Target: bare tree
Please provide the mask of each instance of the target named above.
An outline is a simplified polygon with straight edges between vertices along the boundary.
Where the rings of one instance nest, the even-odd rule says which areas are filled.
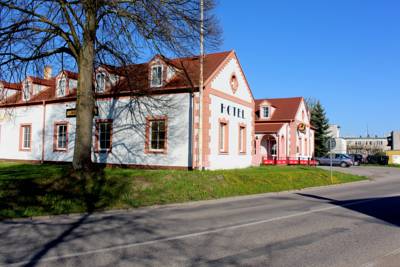
[[[93,112],[95,105],[95,95],[93,89],[93,78],[94,68],[102,64],[123,66],[133,63],[145,53],[154,52],[163,54],[180,55],[191,54],[197,50],[200,31],[200,4],[198,0],[41,0],[0,0],[0,72],[5,73],[8,79],[15,73],[24,73],[32,69],[36,66],[62,59],[76,64],[79,75],[77,93],[76,112],[77,110],[75,145],[73,164],[74,170],[83,170],[91,168],[91,159]],[[213,0],[204,0],[204,32],[206,43],[210,47],[216,47],[220,41],[220,33],[215,17],[211,14],[215,4]]]

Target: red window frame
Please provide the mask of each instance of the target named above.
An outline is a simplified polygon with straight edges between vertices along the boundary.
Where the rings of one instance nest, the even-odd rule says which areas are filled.
[[[25,124],[20,124],[20,128],[19,145],[19,151],[31,151],[32,147],[32,124],[28,123],[23,123]],[[29,128],[29,147],[25,147],[24,145],[25,141],[25,135],[24,128]]]
[[[63,122],[55,122],[54,124],[53,143],[53,151],[65,152],[68,151],[68,132],[69,134],[68,127],[69,129],[68,124],[70,123],[66,122],[62,121]],[[59,126],[64,126],[66,127],[65,142],[65,148],[62,148],[58,146],[59,141],[58,143],[59,134],[58,129],[59,131]]]
[[[112,152],[112,148],[113,130],[113,120],[111,119],[98,119],[96,120],[95,139],[95,152],[98,153],[108,153]],[[110,125],[110,129],[109,146],[106,148],[101,148],[100,143],[101,142],[100,137],[101,134],[100,129],[100,125],[103,124],[108,124]]]

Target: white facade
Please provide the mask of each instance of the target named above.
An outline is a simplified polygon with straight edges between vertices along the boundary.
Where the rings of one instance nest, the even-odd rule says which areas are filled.
[[[210,123],[208,148],[209,152],[208,159],[208,169],[221,169],[242,168],[251,166],[253,157],[254,123],[254,100],[247,82],[240,65],[236,57],[231,57],[224,66],[212,80],[210,86],[205,89],[209,91],[209,118],[208,123]],[[227,153],[222,153],[219,149],[219,125],[220,121],[224,121],[228,123],[228,142]],[[245,149],[239,147],[240,139],[239,135],[240,127],[244,128],[246,133]],[[233,89],[231,82],[232,77],[235,77],[236,84]]]
[[[133,98],[126,95],[116,95],[111,97],[98,95],[95,100],[98,113],[93,120],[93,141],[92,160],[96,163],[119,165],[182,168],[196,168],[196,149],[198,137],[198,94],[184,88],[184,91],[157,94],[146,97]],[[234,51],[218,55],[224,58],[206,80],[203,100],[204,138],[203,148],[204,168],[209,169],[223,169],[248,167],[252,165],[254,132],[254,100]],[[68,73],[55,76],[53,88],[55,99],[32,102],[18,102],[15,106],[8,104],[0,107],[0,159],[46,162],[71,162],[73,157],[76,121],[75,116],[67,116],[67,111],[75,108],[75,99],[67,95],[75,91],[76,77]],[[160,152],[148,148],[151,136],[149,132],[149,121],[161,117],[165,122],[166,135],[165,148]],[[111,144],[109,149],[100,151],[96,124],[106,121],[112,125],[110,137]],[[229,147],[225,154],[218,150],[220,137],[219,129],[221,119],[229,121],[229,130],[226,134],[229,141]],[[66,125],[66,148],[58,149],[56,130],[59,124]],[[23,125],[29,125],[32,133],[30,149],[21,149]],[[106,69],[100,68],[96,71],[107,74],[107,83],[104,89],[106,93],[117,81],[116,75],[108,73]],[[57,95],[59,77],[66,77],[66,95]],[[172,80],[175,73],[170,71],[162,75]],[[32,97],[44,90],[50,90],[47,86],[36,92],[34,89]],[[221,112],[221,105],[232,109]],[[240,149],[239,142],[245,143]],[[168,67],[162,67],[166,72]],[[239,141],[239,131],[242,137]]]
[[[219,169],[242,168],[251,166],[252,158],[252,149],[251,138],[253,129],[252,116],[253,110],[245,106],[241,106],[234,102],[215,96],[211,96],[211,112],[210,121],[211,127],[210,131],[211,133],[210,148],[211,152],[209,156],[210,169]],[[228,153],[222,155],[219,150],[219,143],[218,136],[219,126],[218,122],[222,119],[228,121],[229,125],[229,132]],[[239,125],[245,125],[247,139],[246,146],[246,153],[240,153],[239,148]],[[244,118],[238,117],[232,114],[228,115],[227,112],[221,113],[221,104],[231,107],[239,108],[244,111]]]
[[[99,115],[94,117],[94,126],[97,119],[113,119],[113,125],[112,148],[111,152],[92,153],[93,162],[112,164],[142,165],[184,167],[191,167],[189,145],[190,138],[189,131],[189,109],[191,98],[189,93],[185,93],[158,97],[170,104],[168,108],[155,109],[150,112],[144,109],[133,116],[127,107],[138,109],[140,107],[131,107],[132,103],[129,98],[122,98],[116,101],[102,100],[96,101],[99,108]],[[75,107],[75,102],[66,102],[64,103],[54,103],[43,105],[26,106],[0,110],[3,118],[0,122],[1,133],[0,152],[0,159],[7,159],[41,161],[72,161],[74,148],[75,118],[66,118],[66,109]],[[166,116],[168,123],[167,140],[168,144],[167,153],[153,154],[145,154],[145,139],[146,117],[161,115]],[[68,123],[68,147],[66,151],[55,151],[53,147],[54,139],[54,123]],[[32,128],[32,149],[25,151],[20,151],[20,125],[30,124]],[[44,139],[43,136],[43,116],[45,116]],[[4,116],[5,112],[12,113]]]

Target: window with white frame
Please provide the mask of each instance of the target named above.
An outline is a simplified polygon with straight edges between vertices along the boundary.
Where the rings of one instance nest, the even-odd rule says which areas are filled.
[[[65,96],[66,94],[66,86],[67,82],[65,77],[61,77],[63,78],[59,79],[58,83],[57,92],[57,96],[60,97]]]
[[[262,117],[265,118],[269,118],[270,112],[270,110],[268,106],[263,106],[262,109]]]
[[[106,76],[105,73],[101,72],[96,74],[96,92],[100,92],[101,93],[105,91]]]
[[[228,153],[228,123],[226,122],[221,121],[219,125],[219,152],[222,153]]]
[[[246,153],[246,127],[241,125],[240,127],[239,125],[239,152],[242,153]]]
[[[31,125],[21,125],[20,132],[20,149],[23,150],[30,150],[31,148],[31,138],[32,134]]]
[[[0,100],[1,100],[6,97],[6,94],[4,86],[0,83]]]
[[[158,87],[162,86],[162,65],[154,65],[156,66],[152,66],[151,71],[151,87]]]
[[[30,99],[31,89],[31,83],[30,85],[29,81],[25,81],[24,83],[23,90],[22,95],[23,93],[23,99],[24,101],[28,101]]]
[[[150,150],[157,151],[162,151],[166,149],[166,120],[164,119],[158,119],[156,120],[150,120],[149,124],[150,128],[150,141],[149,139],[150,146]]]
[[[68,132],[67,127],[68,127],[67,123],[57,123],[55,127],[55,132],[56,130],[55,137],[55,150],[67,150],[68,140],[68,135],[67,137]]]

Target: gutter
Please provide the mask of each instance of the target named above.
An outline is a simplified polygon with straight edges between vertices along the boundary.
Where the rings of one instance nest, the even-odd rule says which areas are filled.
[[[46,101],[43,100],[42,103],[43,107],[42,120],[42,150],[41,163],[43,163],[45,158],[45,134],[46,120],[45,122],[46,116]]]

